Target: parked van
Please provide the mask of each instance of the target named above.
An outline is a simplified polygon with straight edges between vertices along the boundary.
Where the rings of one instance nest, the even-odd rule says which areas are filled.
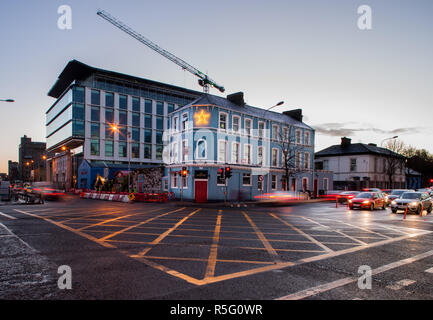
[[[10,199],[10,182],[8,181],[0,181],[0,201],[9,201]]]

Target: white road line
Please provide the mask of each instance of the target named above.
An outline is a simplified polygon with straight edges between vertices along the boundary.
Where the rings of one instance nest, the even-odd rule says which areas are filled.
[[[428,273],[433,273],[433,267],[431,268],[430,268],[426,270],[424,271]]]
[[[1,212],[0,211],[0,215],[10,219],[14,220],[17,218],[14,217]]]
[[[1,223],[0,222],[0,226],[4,228],[9,234],[11,236],[16,237],[16,238],[30,249],[33,251],[37,251],[35,249],[31,247],[28,243],[23,240],[15,234],[8,228],[5,225]]]
[[[359,278],[357,277],[349,277],[327,283],[307,289],[288,295],[275,299],[277,300],[299,300],[331,290],[351,283],[357,282]],[[428,257],[433,256],[433,250],[408,258],[391,263],[372,270],[372,275],[375,275],[406,265]],[[406,280],[407,281],[413,281],[411,280]]]
[[[416,281],[408,279],[403,279],[391,285],[388,285],[386,288],[393,290],[399,290],[416,282]]]

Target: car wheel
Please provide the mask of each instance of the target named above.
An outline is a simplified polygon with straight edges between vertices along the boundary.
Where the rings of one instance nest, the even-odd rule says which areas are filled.
[[[420,214],[421,216],[422,210],[421,206],[419,206],[416,212],[419,216]]]
[[[385,210],[386,208],[386,204],[384,203],[383,202],[382,210]]]
[[[428,215],[429,214],[431,213],[433,208],[433,204],[432,204],[427,211]]]
[[[397,213],[397,210],[393,209],[391,209],[392,213]]]
[[[349,205],[349,209],[352,210],[353,210],[353,206],[351,205]]]

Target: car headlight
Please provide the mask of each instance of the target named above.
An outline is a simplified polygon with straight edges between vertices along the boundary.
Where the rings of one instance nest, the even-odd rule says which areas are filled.
[[[396,205],[397,204],[396,201],[392,201],[391,204]]]
[[[352,203],[352,200],[348,200],[349,203]]]
[[[369,204],[371,202],[368,200],[366,200],[361,203],[365,204]]]
[[[417,206],[418,204],[418,202],[411,202],[409,205],[413,207],[413,206]]]

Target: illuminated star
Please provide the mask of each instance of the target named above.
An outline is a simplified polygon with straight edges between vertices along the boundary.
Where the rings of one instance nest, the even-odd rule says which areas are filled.
[[[210,115],[209,113],[205,112],[205,110],[201,109],[200,112],[196,112],[194,115],[195,121],[196,121],[196,125],[204,125],[208,124]]]

